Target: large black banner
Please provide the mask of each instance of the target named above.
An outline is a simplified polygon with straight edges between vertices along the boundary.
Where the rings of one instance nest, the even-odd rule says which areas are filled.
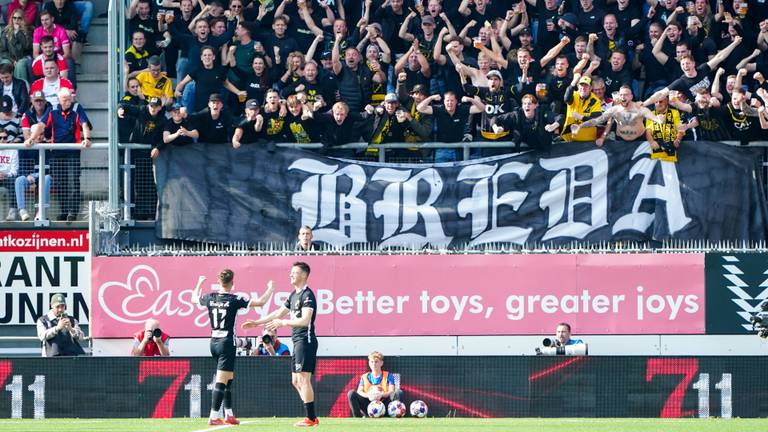
[[[450,164],[414,165],[363,163],[323,157],[311,152],[285,149],[269,152],[257,146],[246,146],[236,150],[228,146],[201,144],[164,150],[156,162],[159,203],[157,233],[160,238],[221,242],[265,243],[294,241],[300,225],[313,227],[315,239],[336,247],[354,243],[377,243],[383,246],[410,246],[462,247],[498,242],[518,244],[680,239],[758,241],[766,238],[766,208],[757,161],[752,151],[709,142],[682,143],[678,164],[651,160],[649,144],[610,143],[600,149],[589,143],[572,143],[553,147],[549,153],[528,152],[517,155]]]
[[[764,253],[707,253],[705,257],[706,317],[706,334],[737,334],[756,333],[750,322],[750,317],[759,310],[758,306],[768,298],[768,255]]]
[[[429,416],[499,417],[768,417],[768,371],[766,357],[607,357],[510,357],[454,357],[386,357],[385,369],[398,374],[404,401],[423,400],[429,406]],[[205,417],[211,406],[211,385],[216,363],[210,358],[129,358],[84,357],[80,358],[32,358],[0,359],[0,413],[1,418],[68,418]],[[236,363],[236,377],[232,391],[235,414],[242,417],[303,417],[302,403],[291,384],[291,358],[239,357]],[[361,374],[369,370],[366,357],[350,358],[320,358],[313,376],[318,416],[349,417],[346,392],[356,388]]]

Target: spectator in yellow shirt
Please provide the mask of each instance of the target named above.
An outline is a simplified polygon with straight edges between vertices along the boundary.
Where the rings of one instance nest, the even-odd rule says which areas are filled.
[[[159,56],[151,56],[148,60],[148,68],[140,71],[136,71],[128,75],[127,79],[135,78],[139,81],[143,95],[148,100],[153,97],[159,98],[162,102],[162,106],[170,106],[173,102],[173,91],[171,79],[162,70]]]
[[[590,141],[595,141],[597,137],[597,127],[578,128],[578,132],[571,133],[571,125],[576,124],[580,124],[588,120],[599,117],[602,112],[602,107],[600,99],[591,91],[592,79],[587,76],[582,76],[576,72],[571,83],[565,92],[566,114],[564,126],[561,133],[561,137],[566,141],[573,141],[577,142]],[[574,86],[578,86],[576,91]]]
[[[664,160],[674,162],[678,162],[677,149],[681,141],[685,134],[685,130],[679,130],[681,124],[681,119],[680,112],[676,109],[669,107],[669,99],[665,96],[656,101],[653,113],[658,119],[663,120],[659,123],[646,119],[646,138],[652,148],[651,158]]]

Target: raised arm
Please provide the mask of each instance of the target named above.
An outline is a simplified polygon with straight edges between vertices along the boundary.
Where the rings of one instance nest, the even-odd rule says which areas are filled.
[[[285,8],[287,4],[287,3],[292,0],[284,0],[279,3],[274,12],[274,17],[282,16],[286,18],[289,24],[290,22],[290,18],[289,16],[285,14]]]
[[[313,19],[311,15],[308,11],[306,7],[301,7],[303,8],[299,8],[299,15],[304,21],[307,27],[316,37],[323,35],[323,30],[317,26]],[[325,7],[328,7],[327,3]]]
[[[710,69],[715,69],[719,64],[727,59],[733,51],[742,41],[742,36],[735,36],[733,40],[730,44],[720,51],[711,59],[707,63]]]
[[[332,61],[332,65],[334,74],[339,75],[342,70],[342,64],[340,58],[339,46],[341,42],[342,36],[341,34],[335,35],[335,40],[332,49],[332,53],[331,57]]]
[[[448,31],[444,26],[437,36],[437,40],[434,47],[433,52],[433,57],[435,62],[441,66],[446,64],[447,60],[445,56],[442,52],[443,48],[443,37]]]
[[[129,6],[126,10],[126,18],[130,20],[131,19],[137,14],[138,0],[132,0]]]
[[[551,61],[558,56],[563,49],[570,43],[570,38],[567,36],[565,36],[541,58],[540,62],[540,66],[543,68]]]
[[[481,113],[485,111],[485,104],[481,101],[479,97],[475,96],[476,97],[462,96],[462,102],[466,102],[471,104],[470,113],[476,114]]]
[[[261,297],[257,298],[252,298],[249,303],[248,307],[257,307],[265,305],[269,301],[274,291],[274,283],[271,279],[267,284],[267,288]]]
[[[721,67],[717,69],[714,77],[711,88],[711,96],[716,98],[722,101],[724,96],[720,93],[720,84],[722,76],[726,71]]]
[[[203,285],[206,280],[205,276],[201,275],[198,279],[197,283],[193,291],[190,301],[194,304],[200,304],[200,300],[202,288]]]
[[[195,27],[198,20],[203,19],[209,14],[210,10],[210,6],[206,5],[201,11],[198,15],[193,18],[188,26],[188,30],[192,33],[194,34]]]
[[[416,44],[412,44],[406,53],[399,58],[396,63],[394,67],[395,67],[394,71],[395,75],[397,75],[402,72],[403,72],[408,61],[408,58],[413,51],[417,48]]]
[[[445,12],[440,12],[439,16],[443,21],[451,36],[455,36],[458,34],[457,33],[451,21],[447,15],[446,16]]]
[[[465,16],[469,16],[471,13],[471,11],[468,6],[469,6],[469,0],[462,0],[458,8],[458,12],[462,15]]]
[[[670,58],[663,52],[663,46],[666,39],[667,28],[665,28],[661,35],[658,39],[654,44],[652,50],[653,55],[660,64],[665,65]]]
[[[433,95],[426,98],[418,104],[416,108],[420,113],[429,115],[433,115],[433,109],[431,106],[432,101],[439,101],[442,99],[440,95]]]
[[[762,53],[760,49],[754,49],[753,53],[741,60],[736,66],[737,70],[745,69],[748,72],[755,72],[757,65],[751,62]]]
[[[411,42],[415,39],[415,36],[407,31],[410,21],[417,16],[415,12],[411,11],[406,17],[401,25],[399,30],[398,35],[401,39]]]
[[[324,40],[324,36],[325,35],[321,34],[320,35],[316,35],[307,51],[305,55],[305,63],[308,62],[314,58],[318,45]]]

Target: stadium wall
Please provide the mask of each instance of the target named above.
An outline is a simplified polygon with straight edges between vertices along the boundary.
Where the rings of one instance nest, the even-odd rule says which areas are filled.
[[[387,370],[399,373],[399,386],[404,392],[404,401],[423,400],[429,406],[429,416],[505,417],[768,417],[768,394],[764,385],[768,380],[765,357],[474,357],[389,357],[385,358]],[[201,417],[210,405],[209,385],[214,368],[213,360],[203,358],[146,359],[82,357],[51,359],[0,359],[0,384],[7,390],[0,393],[0,414],[5,418],[84,418]],[[235,413],[243,417],[296,417],[302,415],[302,406],[290,383],[290,358],[238,358],[236,384],[232,388]],[[346,392],[354,388],[367,366],[366,358],[320,358],[314,377],[318,416],[349,417]]]
[[[87,231],[0,231],[0,336],[33,336],[35,319],[47,310],[50,294],[63,291],[70,300],[69,309],[93,337],[94,355],[126,355],[132,346],[131,336],[149,316],[157,317],[172,336],[173,355],[208,356],[207,349],[199,340],[207,337],[207,314],[189,306],[188,297],[198,274],[207,274],[211,281],[222,267],[231,267],[237,272],[236,289],[261,293],[268,278],[278,281],[279,292],[268,307],[248,312],[252,318],[276,308],[287,294],[286,272],[292,261],[304,259],[314,267],[310,282],[320,300],[318,331],[322,339],[321,356],[363,355],[375,348],[394,355],[490,356],[531,354],[544,335],[551,335],[557,321],[570,321],[576,334],[590,344],[590,355],[766,355],[768,345],[754,335],[748,318],[768,296],[765,254],[690,253],[686,254],[597,254],[429,255],[230,257],[90,257]],[[39,352],[32,340],[24,347],[5,340],[0,346],[0,356]],[[410,297],[397,312],[397,297]],[[583,308],[585,292],[589,292],[588,311]],[[538,296],[530,311],[526,306]]]

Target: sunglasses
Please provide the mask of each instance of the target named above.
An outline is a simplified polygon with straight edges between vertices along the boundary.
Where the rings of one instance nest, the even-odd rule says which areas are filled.
[[[22,20],[23,18],[19,16],[13,16],[12,19],[15,20]]]

